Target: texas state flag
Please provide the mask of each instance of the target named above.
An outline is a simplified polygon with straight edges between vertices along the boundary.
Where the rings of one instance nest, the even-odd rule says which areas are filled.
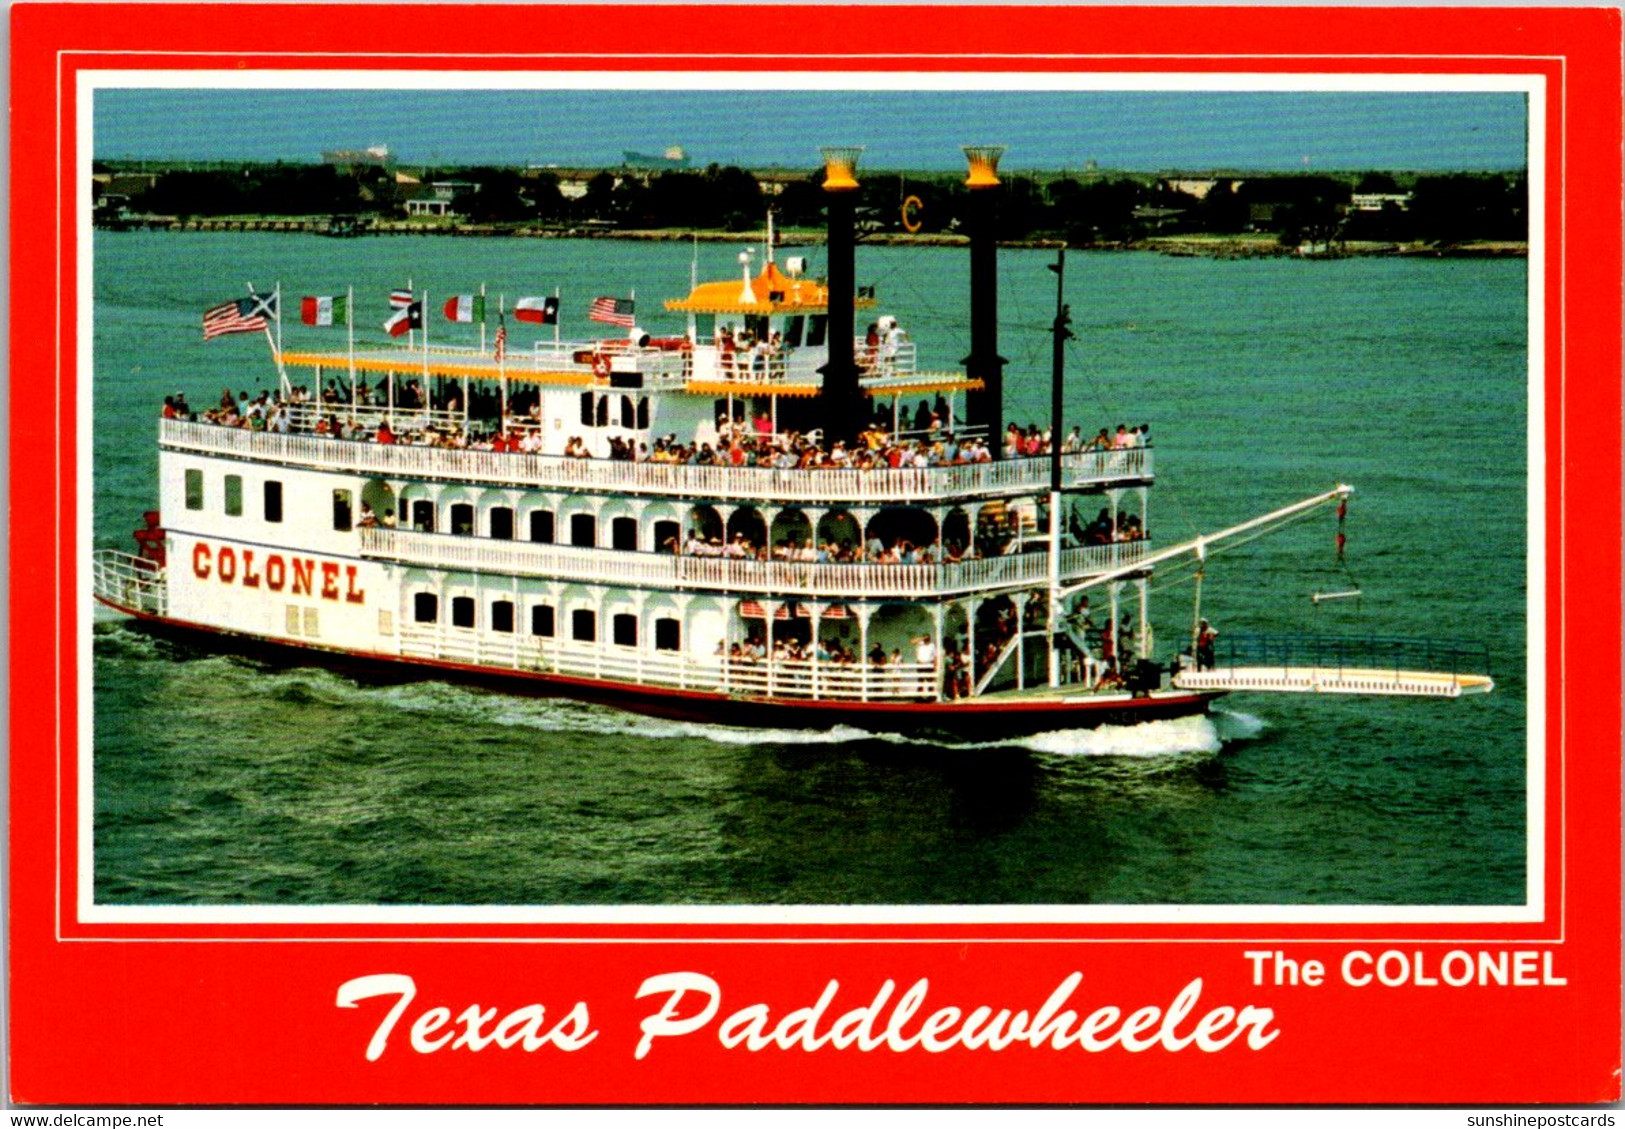
[[[559,299],[553,296],[545,297],[521,297],[515,303],[513,310],[516,320],[538,324],[556,324],[558,319]]]
[[[465,323],[476,322],[485,323],[485,299],[483,295],[458,295],[447,300],[443,307],[444,316],[450,321]]]
[[[393,336],[400,336],[411,330],[422,328],[423,322],[423,301],[415,301],[399,309],[383,324],[383,328]]]

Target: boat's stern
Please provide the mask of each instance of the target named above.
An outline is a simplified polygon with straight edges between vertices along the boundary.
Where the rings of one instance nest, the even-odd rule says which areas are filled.
[[[92,553],[92,594],[101,604],[132,615],[162,617],[167,614],[167,586],[166,569],[156,561],[113,549],[98,549]]]

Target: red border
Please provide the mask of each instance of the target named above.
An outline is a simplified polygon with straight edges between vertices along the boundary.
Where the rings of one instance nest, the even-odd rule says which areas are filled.
[[[775,9],[774,23],[803,29],[793,57],[683,58],[717,46],[707,34],[741,15],[714,9],[457,7],[449,20],[430,8],[348,7],[341,27],[322,6],[205,6],[39,4],[13,8],[12,279],[12,325],[56,329],[56,334],[14,335],[13,384],[33,388],[60,371],[54,428],[36,411],[13,412],[12,733],[12,1063],[15,1097],[29,1102],[1314,1101],[1598,1101],[1619,1096],[1620,370],[1620,16],[1616,10],[1488,9]],[[82,68],[285,68],[317,65],[348,68],[1061,70],[1543,74],[1548,82],[1547,374],[1549,695],[1546,914],[1528,925],[1289,926],[569,926],[568,936],[599,943],[525,944],[561,935],[559,927],[434,926],[439,943],[400,945],[423,926],[92,926],[74,921],[76,687],[75,496],[56,489],[76,473],[73,73]],[[642,977],[680,969],[701,970],[724,984],[724,1010],[763,1000],[778,1013],[813,1003],[832,977],[843,986],[832,1014],[868,1002],[881,981],[929,978],[931,1002],[1035,1008],[1074,967],[1086,974],[1073,1006],[1164,1004],[1198,976],[1207,1002],[1274,1007],[1282,1035],[1264,1050],[1212,1053],[724,1051],[709,1035],[663,1040],[646,1060],[634,1061]],[[601,1036],[582,1051],[416,1053],[397,1047],[371,1064],[360,1053],[382,1008],[335,1009],[337,984],[374,971],[412,973],[426,1003],[547,1006],[550,1017],[585,999]],[[1290,936],[1289,955],[1333,961],[1350,948],[1401,948],[1437,958],[1459,937],[1551,952],[1567,985],[1511,989],[1254,987],[1240,955],[1259,936]],[[909,28],[908,56],[854,57],[883,28]],[[1564,618],[1569,586],[1583,594],[1584,620]],[[53,568],[28,558],[27,547],[54,547]],[[494,44],[510,45],[512,58],[482,56]]]

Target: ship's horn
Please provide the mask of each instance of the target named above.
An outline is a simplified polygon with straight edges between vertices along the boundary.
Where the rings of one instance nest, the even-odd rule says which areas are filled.
[[[827,325],[828,361],[822,368],[822,420],[826,447],[839,439],[854,444],[869,415],[859,383],[859,372],[854,355],[855,255],[855,212],[859,186],[854,174],[862,147],[826,147],[821,150],[825,164],[824,190],[826,197],[828,221],[828,321]]]
[[[998,162],[1005,149],[1001,146],[966,146],[969,198],[967,217],[970,237],[970,354],[961,361],[968,378],[982,380],[983,389],[967,393],[967,415],[971,423],[986,426],[988,447],[997,455],[1004,439],[1002,372],[1007,360],[998,354],[998,342],[996,205],[999,185]]]

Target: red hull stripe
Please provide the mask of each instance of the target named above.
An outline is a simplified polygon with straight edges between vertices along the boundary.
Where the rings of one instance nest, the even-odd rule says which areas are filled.
[[[1222,693],[1190,694],[1152,699],[1118,699],[1070,703],[1038,700],[1011,702],[863,702],[802,699],[736,698],[723,694],[583,678],[548,673],[477,665],[311,644],[300,640],[270,638],[138,611],[96,596],[98,601],[121,612],[150,623],[212,635],[246,639],[260,644],[338,655],[386,665],[407,665],[513,679],[659,699],[675,699],[701,703],[734,703],[804,712],[821,711],[905,716],[920,720],[976,714],[1043,714],[1118,711],[1196,712]]]

